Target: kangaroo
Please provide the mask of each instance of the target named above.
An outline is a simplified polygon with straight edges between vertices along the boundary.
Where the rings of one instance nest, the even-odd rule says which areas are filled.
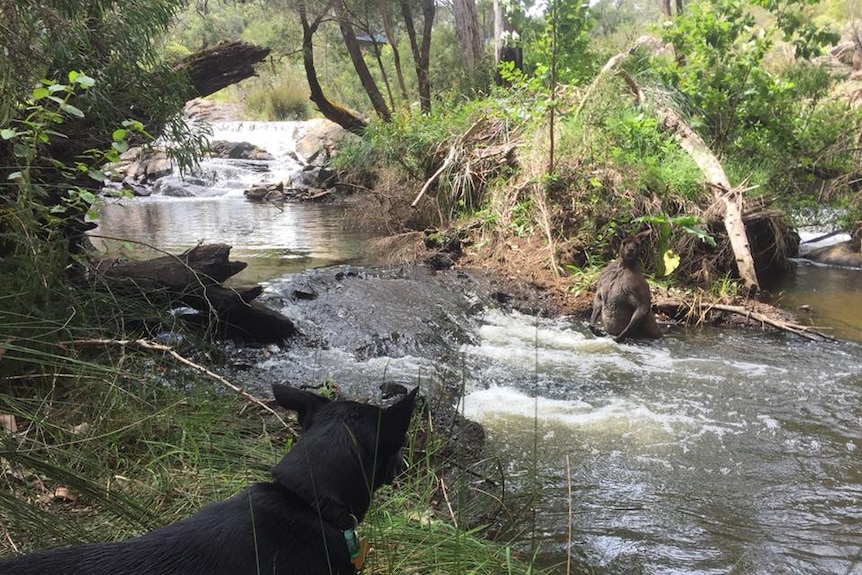
[[[364,558],[365,547],[354,531],[370,506],[372,493],[383,484],[391,483],[404,466],[401,451],[414,407],[417,388],[387,409],[351,401],[332,401],[303,390],[277,384],[272,387],[278,405],[297,412],[303,436],[272,470],[274,481],[255,484],[229,499],[211,504],[194,515],[147,534],[125,541],[79,545],[37,552],[0,561],[0,574],[12,575],[354,575]]]
[[[631,338],[657,339],[663,337],[651,308],[651,295],[649,286],[641,274],[639,260],[642,238],[649,234],[649,231],[624,237],[620,246],[618,259],[608,264],[599,275],[590,322],[590,329],[595,333],[600,334],[596,322],[601,313],[603,328],[618,342]]]

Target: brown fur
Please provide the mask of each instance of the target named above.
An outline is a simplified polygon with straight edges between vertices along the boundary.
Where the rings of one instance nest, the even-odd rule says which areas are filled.
[[[606,266],[598,277],[596,294],[593,301],[593,309],[590,321],[590,328],[596,333],[596,321],[601,313],[603,328],[619,342],[627,338],[640,338],[655,339],[663,337],[651,308],[651,295],[649,286],[640,271],[639,258],[642,238],[650,232],[641,232],[640,234],[627,236],[623,239],[619,249],[619,258]]]

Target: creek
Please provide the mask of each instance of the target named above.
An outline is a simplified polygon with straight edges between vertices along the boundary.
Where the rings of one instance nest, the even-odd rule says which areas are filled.
[[[317,383],[328,377],[360,397],[382,382],[463,387],[462,411],[486,429],[486,453],[504,468],[509,494],[534,494],[531,510],[517,516],[508,533],[526,553],[538,547],[538,562],[562,574],[569,559],[575,572],[606,574],[862,574],[862,305],[862,271],[830,269],[803,264],[777,287],[783,306],[812,305],[815,323],[843,339],[839,342],[811,342],[781,333],[734,329],[670,327],[663,341],[619,344],[593,336],[580,319],[536,317],[505,309],[482,279],[466,273],[375,269],[362,246],[372,237],[352,230],[343,206],[316,204],[255,205],[242,199],[242,187],[268,182],[290,168],[283,123],[218,125],[218,138],[254,142],[277,156],[272,162],[218,161],[203,167],[207,175],[190,198],[135,198],[104,207],[96,234],[140,242],[176,253],[201,241],[230,243],[235,259],[250,262],[241,279],[266,283],[265,302],[294,319],[305,337],[282,348],[268,347],[248,364],[243,383],[266,395],[270,380]],[[133,249],[135,245],[99,240],[110,250]]]

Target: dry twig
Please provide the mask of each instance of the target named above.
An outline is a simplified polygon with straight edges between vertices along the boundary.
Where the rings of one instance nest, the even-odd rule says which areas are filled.
[[[272,415],[286,428],[290,427],[276,411],[238,385],[234,384],[225,378],[194,362],[178,353],[172,348],[168,346],[143,339],[127,340],[101,339],[87,339],[60,342],[60,346],[94,346],[98,345],[113,346],[134,346],[152,351],[160,351],[168,354],[181,363],[199,372],[216,381],[232,391],[258,406]]]

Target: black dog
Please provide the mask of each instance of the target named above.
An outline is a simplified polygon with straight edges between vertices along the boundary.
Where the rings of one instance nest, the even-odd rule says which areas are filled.
[[[416,389],[387,409],[350,401],[331,401],[306,391],[276,384],[272,387],[278,405],[297,412],[304,435],[272,471],[274,482],[255,484],[230,499],[207,506],[197,514],[140,537],[120,542],[89,544],[49,550],[0,561],[0,575],[353,575],[364,551],[354,529],[365,516],[375,489],[393,480],[403,469],[401,450],[414,408]]]

